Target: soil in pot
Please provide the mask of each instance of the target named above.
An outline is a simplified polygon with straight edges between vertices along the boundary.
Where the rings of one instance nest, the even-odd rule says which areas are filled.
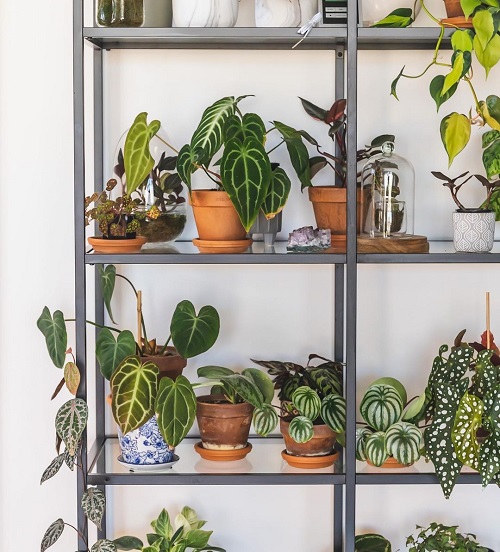
[[[229,403],[217,395],[209,395],[197,397],[197,410],[196,415],[198,423],[202,444],[204,448],[216,451],[223,451],[246,448],[248,444],[248,438],[254,407],[247,403],[233,404]]]
[[[173,211],[169,213],[162,213],[157,219],[151,220],[141,220],[138,233],[147,239],[147,243],[151,243],[156,245],[161,244],[166,244],[175,240],[181,235],[185,227],[187,218],[184,212]]]

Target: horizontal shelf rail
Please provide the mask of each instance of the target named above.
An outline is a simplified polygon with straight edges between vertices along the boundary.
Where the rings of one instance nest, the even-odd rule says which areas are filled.
[[[356,485],[382,485],[419,484],[440,484],[437,476],[433,473],[403,473],[392,472],[388,473],[384,473],[356,474]],[[477,473],[462,473],[457,480],[457,484],[481,484],[481,476]]]
[[[434,49],[439,35],[440,27],[422,27],[398,28],[368,28],[358,27],[358,49],[363,50],[375,50],[388,49],[405,50]],[[451,48],[450,37],[453,31],[452,29],[445,29],[445,37],[442,43],[442,48]]]

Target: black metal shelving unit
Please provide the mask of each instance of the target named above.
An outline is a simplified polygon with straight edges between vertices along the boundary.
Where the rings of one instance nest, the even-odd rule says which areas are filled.
[[[74,0],[74,121],[75,233],[76,339],[77,361],[83,375],[79,396],[87,398],[86,346],[86,270],[88,265],[101,264],[259,264],[263,265],[324,264],[334,266],[334,359],[347,363],[345,387],[347,402],[347,435],[354,436],[356,417],[356,346],[357,268],[362,264],[500,263],[500,244],[489,254],[457,254],[450,242],[432,242],[430,254],[358,254],[356,248],[356,174],[356,157],[357,51],[367,49],[428,49],[434,47],[439,31],[434,28],[386,29],[357,28],[356,0],[351,0],[347,27],[315,27],[299,49],[335,49],[335,93],[337,98],[346,96],[349,107],[348,148],[348,190],[347,253],[289,254],[283,244],[277,244],[273,252],[264,251],[257,245],[245,253],[236,255],[221,254],[202,255],[188,242],[176,242],[169,252],[146,252],[133,255],[101,255],[93,253],[86,248],[83,212],[85,189],[84,82],[84,49],[86,44],[93,48],[93,175],[95,183],[103,181],[103,57],[108,49],[290,49],[299,39],[295,29],[284,28],[178,29],[116,29],[84,27],[84,0]],[[96,372],[96,439],[89,451],[85,435],[83,442],[83,466],[86,480],[78,479],[78,499],[88,483],[104,490],[111,485],[328,485],[333,487],[334,511],[332,552],[354,552],[356,485],[438,484],[437,478],[428,465],[412,471],[400,470],[396,473],[384,471],[367,472],[355,460],[355,440],[348,438],[345,451],[333,468],[318,470],[300,470],[269,465],[271,454],[264,454],[265,447],[279,447],[279,439],[254,440],[254,450],[260,450],[264,459],[255,468],[235,473],[216,473],[207,465],[199,467],[192,462],[183,472],[175,469],[167,473],[130,473],[116,462],[116,439],[105,434],[104,403],[104,381]],[[78,525],[83,535],[87,535],[87,520],[78,502]],[[478,474],[464,473],[457,483],[476,484],[480,481]],[[95,316],[98,321],[104,318],[103,304],[97,300]],[[446,32],[444,44],[449,44],[450,32]],[[188,440],[179,447],[192,447]],[[79,550],[86,548],[80,537]],[[105,530],[99,532],[99,538],[105,537]]]

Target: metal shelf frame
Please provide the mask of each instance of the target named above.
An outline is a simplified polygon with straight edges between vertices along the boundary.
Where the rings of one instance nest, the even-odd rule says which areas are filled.
[[[86,331],[86,265],[105,264],[193,264],[330,265],[334,267],[334,359],[346,363],[345,392],[347,403],[347,435],[354,436],[356,424],[356,347],[357,271],[360,264],[500,263],[500,253],[485,255],[438,252],[427,254],[358,254],[356,248],[356,198],[357,76],[358,50],[377,49],[433,49],[438,35],[437,28],[385,29],[358,28],[356,0],[350,0],[347,27],[316,27],[301,44],[300,49],[335,50],[335,98],[347,97],[349,116],[348,132],[347,253],[280,254],[246,253],[237,255],[165,254],[146,252],[135,255],[102,255],[86,252],[84,219],[85,173],[85,107],[91,105],[93,116],[93,182],[103,183],[103,58],[107,49],[290,49],[300,38],[295,29],[284,28],[180,29],[117,29],[84,27],[84,0],[73,0],[74,16],[73,30],[74,132],[74,176],[76,359],[83,375],[78,397],[87,400],[87,378],[95,378],[97,410],[96,417],[96,441],[90,452],[85,433],[82,441],[83,481],[78,477],[77,498],[78,528],[84,538],[88,536],[87,520],[80,505],[80,497],[88,485],[98,485],[104,492],[109,485],[298,485],[331,485],[334,499],[333,539],[332,552],[354,552],[357,485],[438,484],[436,476],[431,473],[356,473],[355,438],[348,439],[342,461],[345,467],[343,473],[323,474],[250,473],[246,474],[150,474],[106,473],[101,464],[95,473],[91,468],[103,461],[100,454],[106,442],[104,408],[104,381],[97,368],[94,374],[87,374]],[[84,97],[84,44],[92,46],[93,91],[91,100]],[[105,317],[102,301],[95,300],[95,320],[101,323]],[[463,474],[458,483],[475,484],[481,481],[477,474]],[[78,550],[86,550],[85,541],[79,536]],[[444,47],[448,47],[451,30],[445,34]],[[105,538],[105,519],[98,538]]]

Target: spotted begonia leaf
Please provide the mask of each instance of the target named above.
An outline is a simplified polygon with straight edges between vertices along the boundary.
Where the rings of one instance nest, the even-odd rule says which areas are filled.
[[[451,385],[443,383],[436,385],[435,390],[436,400],[434,413],[431,425],[426,430],[424,436],[427,456],[433,463],[445,497],[449,498],[461,469],[462,465],[456,454],[451,437],[452,431],[459,402],[467,389],[468,380],[463,380],[456,385]]]
[[[475,373],[472,379],[474,392],[481,397],[485,395],[489,389],[491,389],[497,385],[498,381],[498,368],[491,363],[492,350],[483,350],[478,353],[475,369]]]
[[[466,392],[461,399],[459,405],[456,415],[451,437],[454,445],[456,454],[462,463],[471,467],[479,471],[479,445],[476,438],[476,434],[478,429],[481,425],[482,414],[484,409],[484,404],[480,398]]]
[[[488,430],[490,434],[481,445],[479,450],[480,470],[482,478],[482,483],[484,487],[492,480],[498,480],[500,476],[500,384],[490,389],[484,398],[484,408],[483,427]]]

